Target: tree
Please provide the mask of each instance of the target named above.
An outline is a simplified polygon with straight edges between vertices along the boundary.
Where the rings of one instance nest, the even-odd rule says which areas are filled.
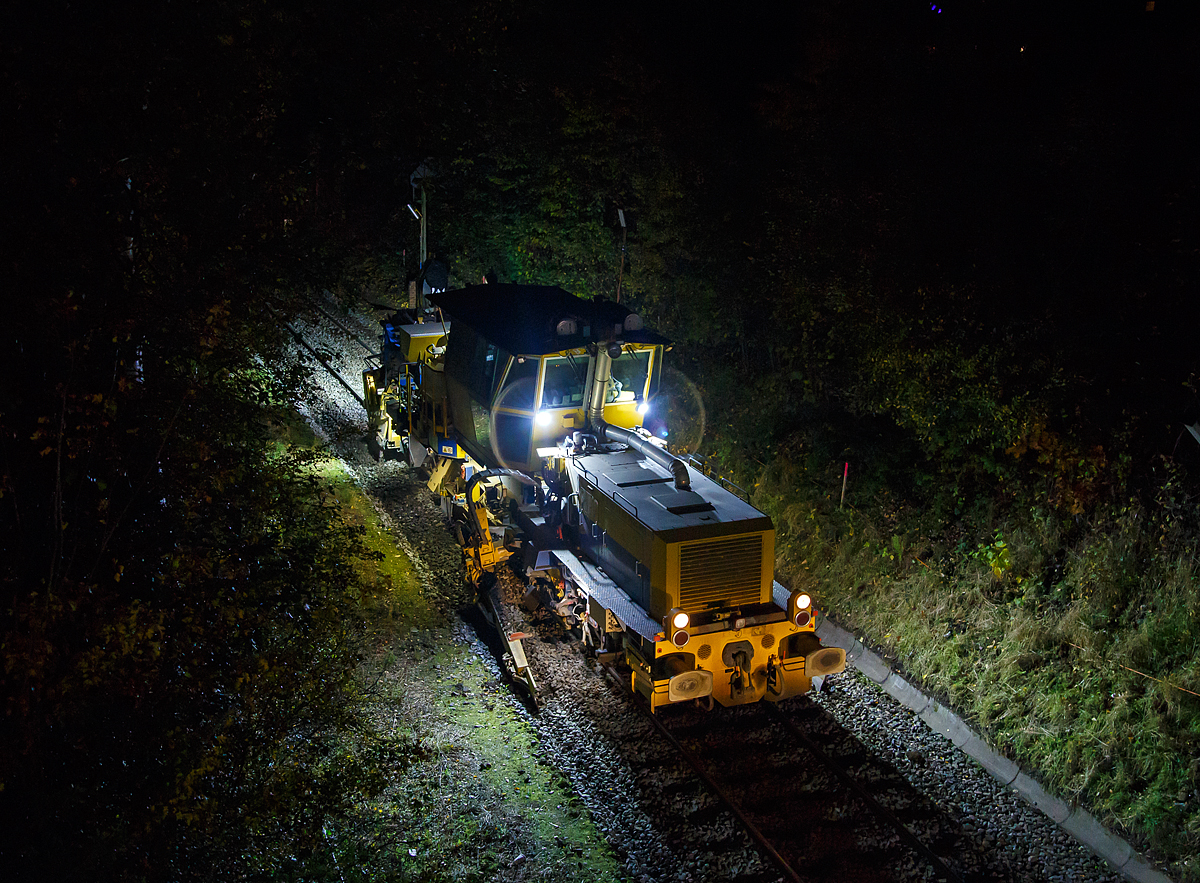
[[[353,565],[364,546],[316,480],[309,456],[278,451],[269,430],[298,392],[301,377],[282,368],[283,333],[260,303],[287,311],[291,284],[304,281],[294,247],[305,244],[317,189],[299,184],[285,160],[293,145],[277,129],[291,68],[275,51],[297,22],[268,7],[233,3],[176,10],[48,10],[59,17],[10,31],[17,137],[8,140],[14,210],[4,214],[4,290],[13,294],[0,366],[6,379],[0,391],[0,687],[5,713],[0,729],[0,850],[10,874],[23,878],[236,876],[321,841],[321,823],[354,796],[355,763],[332,763],[329,752],[354,719],[350,617],[359,591]]]

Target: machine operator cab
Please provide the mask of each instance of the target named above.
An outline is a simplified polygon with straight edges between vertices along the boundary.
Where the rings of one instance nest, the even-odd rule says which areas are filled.
[[[662,355],[668,339],[644,329],[640,317],[615,302],[582,300],[557,287],[489,284],[433,295],[429,298],[454,320],[454,333],[448,336],[444,365],[446,393],[457,439],[474,460],[493,466],[533,471],[541,464],[536,449],[552,445],[587,423],[589,407],[611,425],[630,429],[642,425],[658,391]],[[609,358],[591,359],[599,340]],[[611,373],[607,384],[593,374],[606,369]],[[606,397],[602,406],[589,401],[589,394]]]

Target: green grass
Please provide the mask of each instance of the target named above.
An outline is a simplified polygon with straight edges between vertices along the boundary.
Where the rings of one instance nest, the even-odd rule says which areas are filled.
[[[337,461],[329,461],[325,476],[330,480],[345,519],[365,529],[364,541],[376,559],[360,561],[360,568],[367,584],[374,587],[375,594],[365,602],[377,616],[371,629],[381,634],[411,626],[425,628],[445,621],[446,612],[430,608],[421,590],[420,582],[409,559],[390,530],[386,527],[372,502]]]
[[[363,797],[347,817],[327,820],[324,842],[288,867],[264,869],[262,877],[281,880],[370,881],[463,881],[628,879],[622,864],[598,832],[568,780],[544,760],[535,734],[504,686],[451,626],[449,613],[429,605],[416,570],[370,499],[335,458],[323,458],[311,465],[348,521],[362,528],[371,557],[358,563],[369,591],[357,613],[355,628],[361,639],[361,726],[328,761],[356,770]],[[316,450],[317,442],[301,422],[284,430],[280,454],[291,444]]]
[[[372,706],[383,725],[387,722],[419,749],[419,758],[349,825],[342,839],[347,855],[353,855],[360,879],[465,880],[525,879],[529,876],[558,880],[623,879],[622,868],[591,822],[568,782],[543,760],[534,733],[470,647],[451,641],[447,629],[398,636],[396,651]]]
[[[363,582],[373,590],[363,600],[364,612],[383,615],[383,619],[372,626],[375,631],[413,626],[424,628],[445,622],[445,612],[429,607],[421,591],[421,586],[409,559],[371,500],[361,489],[339,460],[326,452],[308,425],[296,414],[276,428],[277,453],[282,456],[290,450],[299,450],[316,456],[308,468],[328,489],[346,521],[362,529],[365,544],[372,555],[357,562]]]
[[[983,522],[937,522],[926,513],[891,504],[885,494],[839,508],[836,487],[796,465],[776,465],[763,470],[754,501],[776,520],[779,571],[796,586],[805,586],[840,622],[872,644],[928,692],[948,702],[1058,796],[1085,805],[1108,823],[1123,826],[1141,846],[1166,863],[1172,876],[1183,883],[1200,880],[1200,689],[1200,576],[1193,529],[1169,510],[1156,511],[1133,504],[1100,510],[1088,524],[1044,512],[993,511]]]

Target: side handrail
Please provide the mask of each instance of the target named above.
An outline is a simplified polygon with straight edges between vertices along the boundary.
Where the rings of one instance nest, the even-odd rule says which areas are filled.
[[[745,502],[749,503],[749,494],[745,489],[711,469],[706,460],[691,453],[683,455],[685,460],[698,467],[702,473],[719,484],[727,490],[739,497]]]
[[[636,505],[618,491],[614,491],[612,494],[613,501],[624,501],[625,506],[622,507],[627,509],[636,517],[638,517],[638,513]]]

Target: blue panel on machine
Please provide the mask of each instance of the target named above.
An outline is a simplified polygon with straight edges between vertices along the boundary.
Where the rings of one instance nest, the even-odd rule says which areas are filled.
[[[462,454],[459,451],[458,446],[455,441],[439,438],[438,443],[438,455],[453,458],[462,458]]]
[[[613,612],[625,626],[652,643],[655,635],[661,632],[661,625],[653,620],[622,591],[616,583],[592,565],[580,559],[572,553],[564,550],[551,550],[550,555],[561,563],[562,567],[567,570],[572,579],[607,609]]]

